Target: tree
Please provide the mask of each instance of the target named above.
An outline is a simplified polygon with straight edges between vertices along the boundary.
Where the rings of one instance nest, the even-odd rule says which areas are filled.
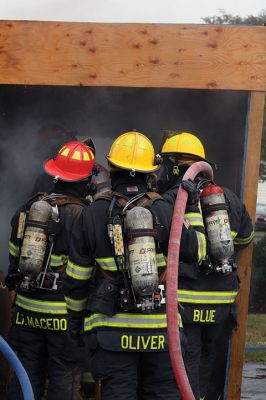
[[[262,25],[260,26],[266,25],[266,10],[262,10],[257,16],[249,15],[245,17],[242,17],[238,15],[234,15],[226,13],[225,9],[219,9],[219,15],[215,16],[210,16],[202,18],[205,23],[212,24],[220,24],[235,25],[239,24],[244,25]],[[260,164],[259,179],[262,183],[266,181],[266,110],[264,113],[264,121],[262,135],[261,153],[260,160]]]
[[[245,17],[242,17],[238,15],[234,15],[226,13],[227,12],[223,9],[219,9],[219,14],[221,15],[215,16],[210,16],[202,18],[202,19],[205,23],[212,24],[225,24],[240,25],[238,24],[247,25],[261,25],[263,26],[266,22],[266,10],[262,10],[258,15],[258,16],[249,15]]]

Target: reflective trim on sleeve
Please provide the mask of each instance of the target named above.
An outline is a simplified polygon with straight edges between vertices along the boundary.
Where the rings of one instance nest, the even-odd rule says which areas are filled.
[[[90,279],[94,267],[90,267],[80,266],[74,263],[69,260],[67,266],[66,270],[66,274],[70,277],[79,280],[86,280]]]
[[[166,268],[167,266],[167,256],[164,256],[164,263],[161,267],[159,264],[158,268]],[[162,269],[159,270],[161,274],[162,270]]]
[[[188,220],[189,220],[191,226],[199,226],[204,227],[203,219],[201,213],[196,213],[190,212],[192,213],[185,213],[184,217]]]
[[[81,382],[84,383],[95,383],[95,380],[93,378],[91,373],[89,372],[83,372],[81,376]]]
[[[96,258],[96,261],[101,268],[106,271],[111,271],[116,272],[117,270],[117,266],[114,257],[110,257],[106,258]]]
[[[249,236],[245,238],[235,237],[234,240],[234,244],[239,245],[246,245],[248,244],[253,240],[254,236],[254,232],[252,232]]]
[[[116,314],[112,317],[109,317],[103,314],[96,313],[88,317],[85,317],[84,322],[84,331],[90,331],[96,328],[103,327],[126,328],[132,329],[136,328],[149,329],[159,329],[166,328],[167,326],[166,314],[150,314],[146,315],[140,314],[120,313]],[[179,314],[179,326],[182,327],[182,322]]]
[[[156,261],[157,267],[166,267],[166,264],[167,260],[163,254],[164,253],[157,253],[156,256]]]
[[[237,232],[235,231],[231,231],[231,234],[234,239],[237,235]]]
[[[114,257],[109,257],[107,258],[96,258],[96,261],[97,263],[100,267],[101,268],[106,271],[116,272],[117,270],[117,266]],[[166,265],[165,257],[164,257],[163,253],[157,253],[156,256],[156,261],[157,267],[165,267]]]
[[[20,251],[20,247],[15,245],[13,242],[9,241],[9,253],[14,257],[19,257]]]
[[[207,250],[206,239],[205,234],[204,234],[200,232],[196,231],[197,238],[198,244],[198,262],[200,262],[205,259],[207,254]]]
[[[79,300],[73,299],[69,297],[65,296],[65,297],[67,308],[73,311],[79,312],[85,310],[88,298],[87,297]]]
[[[227,292],[205,292],[185,290],[178,290],[178,298],[179,302],[184,303],[210,304],[227,304],[232,303],[234,302],[238,292],[237,291]]]
[[[64,265],[68,262],[68,256],[64,254],[60,255],[51,254],[50,261],[50,266],[55,268]]]
[[[48,301],[34,300],[21,295],[22,294],[17,294],[15,302],[16,305],[20,307],[29,311],[41,313],[54,314],[67,314],[66,302],[54,302]]]
[[[181,314],[178,313],[178,320],[179,328],[183,328],[183,324]]]

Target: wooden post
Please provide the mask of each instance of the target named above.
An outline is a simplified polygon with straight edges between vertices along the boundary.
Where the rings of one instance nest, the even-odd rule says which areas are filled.
[[[227,400],[239,400],[241,395],[242,370],[243,370],[246,329],[246,325],[248,310],[250,283],[252,260],[252,246],[249,246],[240,253],[238,267],[238,274],[241,282],[240,291],[237,298],[238,312],[238,328],[233,332],[231,350],[230,366],[227,390]],[[245,168],[245,174],[243,200],[254,222],[259,170],[259,159],[263,118],[265,93],[261,92],[251,92],[250,107],[248,118],[248,135],[247,150]]]

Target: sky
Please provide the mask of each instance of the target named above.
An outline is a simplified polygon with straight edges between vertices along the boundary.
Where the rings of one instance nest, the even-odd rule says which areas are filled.
[[[219,14],[219,9],[223,9],[228,13],[235,15],[246,16],[250,14],[254,15],[258,15],[266,6],[265,0],[160,0],[53,0],[0,0],[0,19],[68,21],[85,22],[134,22],[163,23],[203,23],[202,17],[217,15]]]

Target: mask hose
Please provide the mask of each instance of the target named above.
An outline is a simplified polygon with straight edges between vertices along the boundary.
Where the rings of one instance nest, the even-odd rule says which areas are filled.
[[[188,194],[180,185],[176,199],[172,221],[169,243],[168,250],[168,255],[166,279],[166,301],[167,323],[167,329],[170,357],[174,374],[181,396],[183,400],[195,400],[186,372],[182,355],[179,331],[178,316],[178,300],[177,296],[178,280],[178,270],[180,246],[182,229]],[[182,180],[193,179],[201,172],[203,172],[205,178],[213,180],[213,172],[211,166],[207,163],[203,161],[193,163],[186,172]]]

